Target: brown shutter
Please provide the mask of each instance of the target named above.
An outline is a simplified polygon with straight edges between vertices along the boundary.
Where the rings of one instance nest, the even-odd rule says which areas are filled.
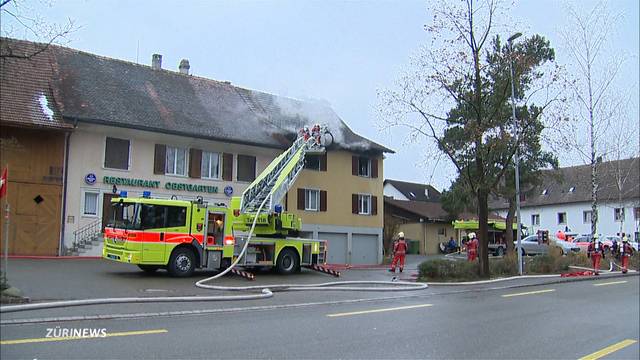
[[[305,208],[305,189],[298,188],[297,191],[297,209],[300,210],[304,210]]]
[[[322,212],[326,212],[327,210],[327,191],[320,190],[320,211]]]
[[[202,154],[202,150],[191,148],[190,150],[189,173],[189,177],[194,178],[201,178]]]
[[[372,196],[371,199],[372,202],[371,207],[371,211],[372,215],[377,215],[377,198],[376,196]]]
[[[232,181],[233,177],[233,154],[225,153],[223,155],[223,175],[222,173],[223,180],[228,181]]]
[[[154,159],[154,174],[165,174],[166,151],[166,145],[160,144],[155,144]]]
[[[352,194],[352,213],[354,214],[358,214],[358,195],[356,194]]]
[[[358,176],[358,156],[352,155],[352,175]]]
[[[320,158],[320,171],[327,171],[327,153],[325,152]]]
[[[378,159],[376,158],[371,158],[371,178],[378,178]]]

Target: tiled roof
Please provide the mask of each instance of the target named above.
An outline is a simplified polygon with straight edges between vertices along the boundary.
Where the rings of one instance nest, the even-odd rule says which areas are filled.
[[[33,127],[56,129],[72,129],[71,125],[64,122],[61,115],[56,106],[53,95],[52,86],[55,70],[53,47],[49,48],[29,58],[1,57],[0,62],[0,123],[4,126]],[[15,55],[31,55],[42,49],[44,45],[21,41],[15,41],[8,39],[0,38],[0,51],[4,56],[10,52]]]
[[[165,70],[154,70],[149,66],[113,59],[58,46],[50,46],[46,51],[30,60],[5,59],[2,65],[2,119],[2,123],[68,128],[76,121],[153,131],[223,141],[278,148],[287,148],[296,136],[297,131],[302,125],[326,124],[334,136],[334,147],[359,152],[381,153],[394,151],[354,133],[327,104],[296,100],[238,87],[227,83]],[[21,48],[30,48],[42,45],[25,41],[3,38],[1,43]],[[49,118],[46,103],[54,112]]]
[[[528,207],[583,202],[591,202],[591,165],[582,165],[578,166],[568,167],[553,170],[542,170],[542,184],[527,192],[527,196],[521,203],[521,207]],[[624,199],[640,199],[640,158],[631,158],[618,161],[612,161],[602,162],[597,165],[598,183],[598,190],[597,197],[599,202],[617,201],[619,195]],[[501,199],[493,199],[489,205],[491,209],[506,209],[508,206],[507,202]],[[617,179],[624,179],[621,190],[618,192]]]
[[[424,184],[414,183],[396,180],[386,179],[383,184],[391,184],[399,191],[409,200],[432,202],[439,202],[441,194],[440,192],[430,185]],[[429,197],[426,196],[425,191],[428,189]]]

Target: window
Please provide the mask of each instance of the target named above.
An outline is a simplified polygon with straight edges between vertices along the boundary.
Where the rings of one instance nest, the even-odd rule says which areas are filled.
[[[321,156],[317,155],[305,155],[305,161],[304,168],[306,169],[320,171],[321,169]]]
[[[206,152],[202,151],[202,158],[201,177],[208,179],[220,179],[220,153]]]
[[[625,215],[624,208],[615,208],[614,211],[614,221],[619,222],[624,221]]]
[[[635,220],[640,220],[640,207],[635,207],[634,210],[634,216]]]
[[[256,158],[253,156],[241,155],[237,155],[237,180],[240,181],[250,182],[255,179],[256,167]]]
[[[592,223],[593,216],[592,215],[592,211],[590,210],[586,211],[583,211],[583,223],[588,224]]]
[[[116,169],[129,170],[129,140],[107,137],[106,140],[105,147],[104,166],[105,168]]]
[[[84,195],[84,207],[83,214],[86,215],[93,216],[97,216],[98,204],[98,198],[99,194],[97,193],[89,192],[85,192]]]
[[[180,148],[168,146],[166,148],[166,161],[165,174],[175,175],[186,176],[186,168],[187,152],[185,148]]]
[[[438,228],[438,235],[445,236],[446,236],[446,228]]]
[[[561,224],[563,225],[567,223],[567,219],[566,212],[562,212],[557,214],[558,218],[558,224],[561,225]]]
[[[370,177],[371,175],[371,162],[369,158],[365,157],[359,157],[358,160],[358,175],[361,176],[366,177]]]
[[[371,195],[358,195],[358,214],[365,215],[370,215],[371,213]]]
[[[305,189],[305,210],[310,211],[319,211],[320,195],[320,191],[318,190]]]
[[[177,206],[167,206],[142,204],[141,217],[140,221],[142,230],[149,229],[175,227],[182,227],[186,225],[186,208]]]
[[[540,224],[540,215],[538,214],[532,214],[531,217],[531,225],[534,226],[539,226]]]

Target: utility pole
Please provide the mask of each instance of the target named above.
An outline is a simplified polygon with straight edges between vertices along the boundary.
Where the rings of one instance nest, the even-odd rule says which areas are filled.
[[[521,222],[520,199],[519,168],[519,143],[518,128],[516,116],[515,97],[514,72],[513,67],[513,41],[523,34],[519,32],[508,38],[510,59],[509,63],[510,67],[511,84],[512,117],[515,130],[515,140],[516,144],[514,164],[515,170],[515,190],[517,218],[517,242],[518,264],[518,272],[521,277],[523,274],[522,254],[521,245]],[[508,229],[508,231],[512,231],[512,229]]]

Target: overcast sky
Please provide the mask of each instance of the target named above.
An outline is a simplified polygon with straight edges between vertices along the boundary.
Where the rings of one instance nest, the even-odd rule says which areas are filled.
[[[192,74],[218,80],[227,80],[240,86],[294,98],[326,100],[353,130],[396,151],[386,156],[384,178],[431,183],[439,189],[447,187],[452,179],[450,166],[444,159],[437,165],[432,161],[423,162],[421,144],[407,144],[403,131],[379,132],[376,111],[376,89],[390,87],[399,73],[408,63],[409,56],[428,40],[423,27],[432,20],[424,0],[383,1],[230,1],[160,0],[147,1],[97,0],[19,0],[50,22],[64,23],[66,18],[72,18],[80,28],[69,36],[66,46],[109,57],[148,64],[153,53],[163,54],[163,68],[176,70],[181,58],[189,58]],[[624,14],[616,26],[616,35],[611,41],[612,48],[626,54],[629,58],[616,85],[632,92],[635,101],[632,106],[632,117],[638,119],[638,51],[639,39],[638,0],[612,0],[608,6],[615,12]],[[548,0],[522,0],[515,2],[511,14],[525,36],[537,33],[549,38],[561,63],[565,61],[559,32],[565,21],[563,2]],[[581,163],[579,158],[561,157],[561,167]],[[575,4],[588,8],[593,7],[594,1],[575,0]],[[17,32],[12,37],[34,39],[27,34]],[[3,30],[7,29],[10,20],[5,15],[2,19]]]

